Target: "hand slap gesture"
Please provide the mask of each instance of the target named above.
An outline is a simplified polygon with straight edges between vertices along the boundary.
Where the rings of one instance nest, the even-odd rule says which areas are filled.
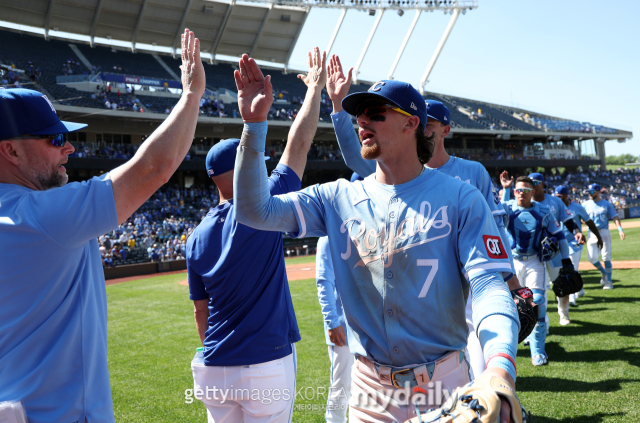
[[[343,101],[342,100],[348,93],[352,80],[352,74],[353,68],[350,68],[347,75],[345,76],[339,57],[335,54],[330,57],[328,68],[328,78],[326,86],[328,94],[334,103]]]
[[[265,78],[262,72],[254,60],[245,53],[239,61],[240,71],[236,70],[234,73],[235,80],[238,91],[238,103],[241,115],[245,123],[253,123],[266,121],[273,100],[271,78],[269,75]]]
[[[181,53],[182,63],[180,67],[181,71],[181,79],[183,91],[183,95],[192,93],[199,98],[203,95],[206,86],[205,73],[201,60],[200,53],[200,43],[199,39],[195,38],[195,33],[185,28],[185,32],[181,36]]]
[[[314,47],[313,52],[308,52],[308,59],[309,71],[307,75],[299,74],[298,78],[302,80],[307,86],[307,87],[316,86],[323,88],[327,80],[326,57],[326,52],[322,52],[322,57],[320,57],[319,47]]]

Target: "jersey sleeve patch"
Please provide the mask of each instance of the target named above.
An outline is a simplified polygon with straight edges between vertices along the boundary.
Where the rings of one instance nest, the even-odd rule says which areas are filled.
[[[485,247],[487,251],[488,256],[493,259],[504,259],[509,258],[505,250],[500,237],[499,236],[483,235],[483,239]]]

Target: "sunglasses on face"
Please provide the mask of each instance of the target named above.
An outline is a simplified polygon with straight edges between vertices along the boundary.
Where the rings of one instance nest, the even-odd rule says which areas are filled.
[[[385,114],[389,109],[410,117],[413,115],[395,106],[388,104],[379,104],[377,105],[370,105],[367,107],[358,108],[356,112],[356,117],[358,118],[363,114],[372,121],[377,121],[384,122],[386,119]]]
[[[597,191],[595,190],[587,190],[587,193],[591,195],[595,194]]]
[[[534,180],[532,181],[534,186],[538,186],[541,182],[541,181]]]
[[[35,135],[15,137],[10,139],[50,139],[53,146],[60,147],[64,146],[66,142],[64,138],[64,134],[56,134],[54,135]]]
[[[525,194],[529,193],[534,189],[530,188],[517,188],[513,191],[518,194]]]

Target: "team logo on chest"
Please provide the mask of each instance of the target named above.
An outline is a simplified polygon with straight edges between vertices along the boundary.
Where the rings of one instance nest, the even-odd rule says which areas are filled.
[[[352,243],[355,245],[357,252],[361,259],[354,267],[361,267],[380,259],[386,268],[392,264],[394,254],[402,252],[421,245],[447,237],[451,233],[452,227],[448,220],[447,206],[440,207],[432,214],[432,205],[427,201],[423,201],[420,206],[419,214],[410,215],[411,208],[407,208],[407,217],[399,223],[392,222],[388,225],[384,224],[376,228],[367,229],[367,222],[360,218],[351,218],[344,220],[339,231],[347,235],[345,252],[341,254],[341,258],[346,261],[351,257]]]

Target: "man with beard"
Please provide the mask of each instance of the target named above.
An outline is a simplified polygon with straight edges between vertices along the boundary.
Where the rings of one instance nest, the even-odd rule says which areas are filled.
[[[81,183],[67,183],[68,177],[64,165],[75,148],[65,140],[65,134],[83,128],[88,125],[61,121],[46,96],[36,91],[21,89],[0,90],[0,252],[0,401],[21,401],[30,423],[61,422],[115,422],[107,363],[107,309],[105,283],[97,237],[118,227],[162,185],[167,182],[184,158],[192,143],[199,111],[199,101],[205,89],[205,76],[199,53],[199,42],[191,31],[186,30],[182,38],[182,96],[173,112],[145,142],[131,160],[110,172]],[[0,408],[0,421],[13,421]]]

